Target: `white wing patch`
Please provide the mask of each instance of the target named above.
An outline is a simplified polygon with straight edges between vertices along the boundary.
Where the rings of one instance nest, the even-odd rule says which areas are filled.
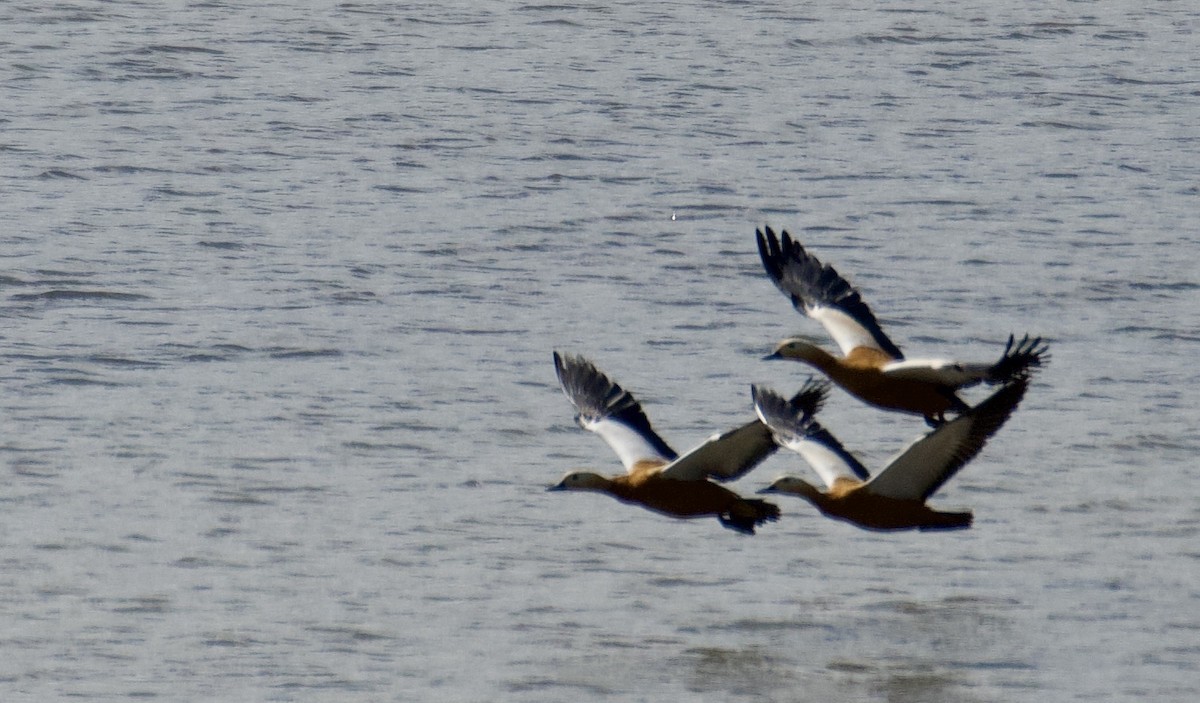
[[[819,305],[804,308],[809,317],[821,323],[840,349],[844,357],[852,350],[859,347],[867,347],[886,353],[869,330],[854,318],[840,309]]]
[[[827,487],[832,487],[837,478],[849,478],[855,480],[859,480],[841,455],[823,443],[806,437],[800,437],[793,435],[784,442],[785,447],[801,455],[804,459],[820,477]]]
[[[885,364],[881,370],[886,376],[899,379],[924,382],[952,388],[959,388],[973,385],[981,382],[989,376],[991,364],[965,363],[941,359],[908,359]]]
[[[657,447],[655,443],[628,425],[612,418],[606,418],[595,420],[580,418],[579,423],[582,428],[594,432],[603,439],[618,456],[627,471],[631,471],[635,464],[646,461],[657,461],[665,464],[670,461],[671,457],[664,455]]]

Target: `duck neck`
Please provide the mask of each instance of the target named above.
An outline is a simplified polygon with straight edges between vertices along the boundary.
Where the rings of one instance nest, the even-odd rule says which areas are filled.
[[[634,500],[634,487],[630,481],[620,479],[624,477],[618,477],[614,479],[608,480],[606,484],[602,486],[597,486],[595,490],[609,495],[619,500],[628,502]]]
[[[805,363],[827,374],[837,370],[838,362],[836,358],[818,346],[807,344],[800,344],[781,353],[784,357]]]
[[[829,497],[815,486],[805,481],[798,480],[788,490],[804,499],[820,509],[824,507],[828,501]]]

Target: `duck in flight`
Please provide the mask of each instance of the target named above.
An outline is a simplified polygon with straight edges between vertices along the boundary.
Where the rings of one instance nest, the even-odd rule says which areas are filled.
[[[1006,383],[1049,361],[1048,346],[1038,337],[1025,336],[1018,342],[1011,334],[999,360],[993,363],[969,363],[940,359],[908,359],[887,336],[859,293],[830,265],[822,263],[784,230],[779,238],[769,226],[756,232],[759,251],[766,272],[797,310],[822,324],[843,353],[840,358],[797,336],[782,340],[766,359],[792,359],[809,364],[829,377],[834,383],[861,400],[879,408],[923,415],[927,423],[935,427],[945,421],[946,412],[964,413],[970,408],[955,392],[982,382],[992,385]]]
[[[547,490],[558,491],[574,490],[604,492],[620,501],[639,505],[657,513],[678,518],[716,517],[724,527],[746,534],[754,534],[756,526],[779,519],[779,507],[762,499],[746,499],[716,482],[734,481],[779,449],[770,430],[759,419],[717,435],[682,455],[677,454],[652,428],[649,420],[635,398],[582,357],[554,352],[554,361],[559,384],[577,412],[576,423],[597,434],[616,452],[627,473],[609,478],[589,471],[573,471]],[[790,401],[801,415],[814,413],[823,401],[827,390],[822,384],[809,383]]]
[[[770,428],[781,445],[801,455],[824,481],[826,492],[795,476],[783,476],[758,493],[786,493],[798,495],[813,504],[822,514],[866,529],[879,531],[963,529],[972,525],[972,512],[940,512],[929,507],[925,502],[966,464],[977,455],[991,436],[1005,423],[1026,392],[1029,381],[1025,375],[1006,384],[981,403],[912,442],[874,476],[805,410],[765,388],[751,388],[758,416]]]

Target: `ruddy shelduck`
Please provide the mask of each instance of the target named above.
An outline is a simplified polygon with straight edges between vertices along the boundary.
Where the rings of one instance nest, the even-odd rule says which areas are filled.
[[[1023,397],[1029,384],[1028,377],[1021,376],[1002,387],[981,403],[912,442],[874,476],[807,412],[766,388],[752,388],[757,413],[781,445],[803,456],[828,487],[824,492],[797,476],[783,476],[758,493],[788,493],[798,495],[813,504],[823,514],[868,530],[891,531],[911,529],[926,530],[962,529],[972,525],[972,512],[940,512],[929,507],[925,502],[948,480],[979,453],[989,438],[1004,424]]]
[[[763,265],[775,285],[789,298],[796,309],[823,325],[843,354],[839,358],[799,336],[783,339],[766,359],[793,359],[814,367],[847,392],[865,402],[880,408],[923,415],[932,427],[944,422],[946,412],[963,413],[970,408],[955,392],[982,382],[992,385],[1008,382],[1049,360],[1048,347],[1039,337],[1024,336],[1018,343],[1011,334],[999,361],[992,363],[966,363],[942,359],[907,359],[886,334],[861,296],[831,265],[823,264],[785,231],[779,239],[770,227],[755,232]]]
[[[560,385],[577,412],[576,424],[599,435],[617,454],[627,473],[609,478],[589,471],[573,471],[547,490],[577,490],[603,492],[620,501],[640,505],[652,511],[677,518],[717,517],[723,526],[745,534],[754,534],[756,526],[779,518],[778,506],[760,499],[746,499],[713,481],[734,481],[779,449],[769,429],[757,419],[730,431],[716,435],[683,455],[678,455],[652,428],[649,420],[635,398],[582,357],[554,352],[555,367]],[[790,401],[802,414],[816,412],[827,391],[819,384],[808,384]]]

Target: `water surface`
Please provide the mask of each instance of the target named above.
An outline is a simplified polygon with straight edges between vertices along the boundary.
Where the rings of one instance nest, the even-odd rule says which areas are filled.
[[[2,8],[0,344],[3,466],[0,687],[6,700],[270,700],[1193,701],[1200,690],[1200,513],[1193,467],[1200,444],[1197,359],[1198,13],[1180,2],[1132,8],[1088,4],[675,2],[578,5],[204,2],[184,5],[53,3]],[[752,230],[765,223],[787,229],[851,278],[907,353],[991,359],[1011,331],[1046,335],[1055,356],[1012,421],[936,499],[938,506],[975,510],[975,528],[953,534],[877,535],[827,520],[783,496],[784,519],[745,539],[710,521],[677,522],[597,496],[543,493],[569,467],[619,468],[605,445],[576,428],[552,374],[551,349],[586,354],[640,398],[661,434],[680,449],[750,417],[749,383],[797,388],[805,370],[758,360],[781,335],[823,331],[795,313],[759,270]],[[872,467],[924,429],[918,419],[885,415],[835,394],[823,420]],[[802,471],[798,457],[778,455],[735,486],[749,494],[783,471]]]

